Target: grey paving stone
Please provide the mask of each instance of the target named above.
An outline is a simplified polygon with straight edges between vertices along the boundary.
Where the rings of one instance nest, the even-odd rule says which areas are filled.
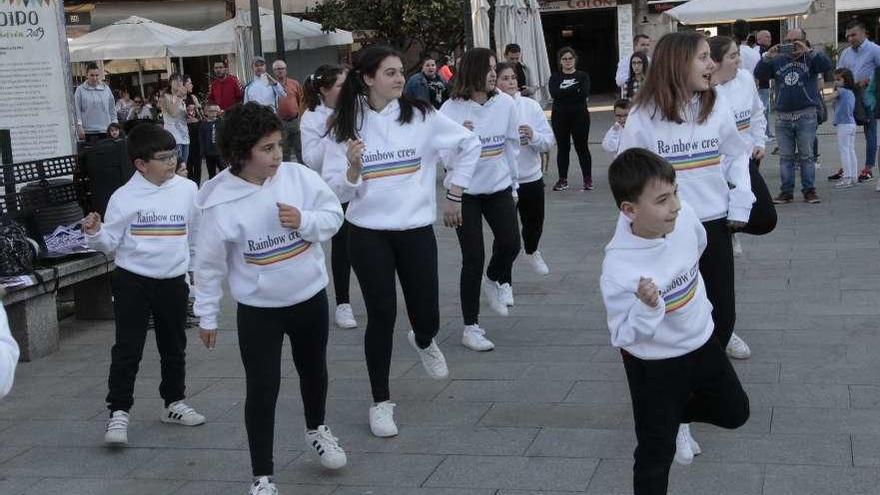
[[[852,444],[852,463],[854,466],[867,467],[880,467],[880,434],[873,434],[859,433],[850,436]]]
[[[802,363],[783,363],[780,370],[781,382],[786,383],[813,383],[836,384],[858,384],[873,385],[877,383],[877,378],[880,374],[880,364],[876,363],[818,363],[812,364],[806,362]]]
[[[575,404],[523,404],[495,403],[479,424],[486,426],[576,428],[617,429],[632,426],[631,408],[630,404],[616,404],[595,406]]]
[[[151,449],[155,456],[150,462],[142,463],[129,473],[130,477],[148,479],[220,481],[247,481],[251,479],[251,464],[248,450],[226,450],[216,449]],[[276,474],[302,453],[276,448],[273,456]]]
[[[11,459],[28,451],[30,447],[28,446],[15,446],[14,444],[3,441],[0,441],[0,445],[3,445],[0,448],[0,463],[6,462]]]
[[[694,425],[692,429],[695,438],[701,446],[703,454],[699,457],[700,461],[727,463],[748,463],[771,464],[777,463],[807,465],[825,465],[848,466],[852,465],[852,449],[849,435],[820,433],[806,434],[751,434],[738,431],[720,430],[710,426]]]
[[[539,434],[527,451],[525,455],[537,457],[574,457],[598,459],[632,459],[633,451],[636,445],[635,434],[633,428],[615,429],[574,429],[542,428]]]
[[[129,474],[137,467],[150,462],[155,458],[156,452],[150,449],[110,449],[102,447],[35,447],[7,461],[0,465],[0,475],[15,477],[82,477],[105,478],[121,478]]]
[[[444,399],[483,402],[513,402],[550,403],[563,401],[571,389],[573,383],[560,381],[488,380],[454,380],[438,395]]]
[[[865,495],[877,493],[877,488],[880,483],[880,469],[876,468],[800,466],[780,465],[767,465],[764,483],[764,495],[816,495],[839,494],[854,494]]]
[[[450,456],[445,459],[426,483],[426,486],[474,488],[505,488],[583,491],[598,463],[595,459],[532,458],[518,457],[461,456]]]
[[[358,425],[343,425],[333,428],[334,435],[338,437],[346,452],[358,452],[404,454],[469,455],[490,455],[513,456],[523,455],[538,433],[538,429],[532,428],[439,427],[399,425],[399,436],[391,438],[378,438],[372,435],[367,424]]]
[[[159,493],[173,493],[184,484],[180,481],[158,480],[118,479],[114,480],[104,479],[67,479],[47,478],[31,486],[23,494],[28,495],[115,495],[119,494],[132,495],[153,495]]]
[[[880,409],[880,386],[864,385],[849,385],[851,405],[854,408],[863,408]]]
[[[21,495],[30,487],[34,485],[40,481],[40,478],[25,478],[19,477],[13,478],[3,476],[5,477],[0,477],[0,493],[7,495]]]
[[[372,453],[352,453],[348,458],[348,464],[345,468],[335,471],[325,471],[313,457],[304,455],[281,470],[276,470],[276,479],[282,482],[327,485],[395,487],[420,487],[443,460],[444,456],[410,454],[404,455]]]
[[[241,495],[248,492],[249,481],[235,482],[196,481],[187,482],[176,491],[172,495]],[[328,495],[335,492],[335,486],[305,485],[282,483],[276,483],[279,493],[286,495]]]
[[[691,466],[679,466],[673,463],[671,471],[668,493],[679,495],[703,495],[714,493],[736,495],[754,495],[762,493],[763,467],[757,464],[709,463],[697,458]],[[594,495],[627,495],[632,493],[632,474],[633,462],[620,460],[602,460],[590,482],[586,493]]]
[[[809,433],[819,431],[829,433],[859,434],[866,433],[880,433],[880,424],[877,420],[880,411],[871,409],[847,409],[774,407],[773,422],[772,428],[774,433]]]
[[[496,362],[488,363],[487,362],[461,362],[447,363],[451,366],[450,372],[454,379],[459,380],[516,380],[521,379],[530,365],[527,363],[505,362]],[[403,376],[405,378],[423,378],[425,375],[425,371],[419,362],[410,368]]]
[[[497,491],[494,489],[481,489],[443,488],[416,488],[362,487],[341,487],[332,493],[335,495],[495,495]],[[546,495],[553,495],[548,493]]]
[[[411,399],[416,400],[431,400],[449,385],[449,380],[435,380],[428,378],[425,373],[422,378],[403,378],[390,381],[390,391],[393,400]],[[355,379],[335,379],[329,384],[328,397],[333,398],[355,398],[360,397],[367,398],[371,397],[369,381],[367,377]]]
[[[762,408],[775,406],[798,407],[849,407],[849,388],[845,385],[807,384],[750,383],[743,386],[749,397],[751,406]]]
[[[612,362],[568,363],[542,363],[530,365],[524,374],[524,379],[535,380],[578,380],[611,381],[626,382],[626,377],[622,361]]]
[[[576,403],[593,405],[612,404],[631,404],[631,399],[628,386],[626,382],[608,382],[586,381],[577,381],[571,389],[571,391],[565,398],[565,403]]]

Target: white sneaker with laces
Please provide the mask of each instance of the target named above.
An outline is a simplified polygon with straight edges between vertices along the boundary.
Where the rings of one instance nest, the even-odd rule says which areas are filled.
[[[750,358],[751,354],[749,346],[739,337],[734,333],[733,333],[726,348],[727,355],[732,358],[741,360]]]
[[[414,332],[410,331],[408,334],[408,339],[413,348],[417,351],[421,359],[424,368],[430,377],[436,379],[443,379],[448,377],[448,369],[445,358],[433,338],[429,347],[423,350],[417,345]]]
[[[398,428],[394,421],[393,410],[396,405],[389,401],[384,401],[370,406],[369,415],[370,429],[374,436],[382,438],[396,436],[398,433]]]
[[[351,329],[357,327],[357,322],[354,317],[352,308],[350,304],[340,304],[336,306],[335,321],[337,327],[344,329]]]
[[[177,401],[164,408],[160,414],[161,422],[179,424],[187,426],[195,426],[203,424],[206,420],[205,416],[198,413],[191,407],[182,401]]]
[[[509,307],[515,305],[513,292],[511,284],[507,283],[499,284],[499,297],[502,303]]]
[[[478,325],[465,325],[462,337],[462,345],[472,350],[481,352],[486,351],[490,351],[494,349],[494,345],[490,340],[485,337],[485,331]]]
[[[482,285],[483,291],[486,296],[488,305],[497,313],[502,316],[508,316],[509,312],[506,304],[502,303],[500,292],[500,287],[498,283],[487,278],[483,278]]]
[[[117,410],[112,412],[110,417],[107,422],[106,427],[104,440],[107,445],[123,445],[127,444],[127,430],[129,422],[129,413],[122,410]]]
[[[675,462],[682,465],[690,465],[693,461],[694,455],[695,455],[692,447],[696,442],[692,439],[688,424],[680,424],[676,439],[676,451],[674,457]]]
[[[266,476],[263,476],[256,479],[250,488],[249,495],[278,495],[278,491],[276,485],[272,482],[270,478]]]
[[[540,251],[536,251],[531,254],[526,254],[525,257],[529,264],[535,272],[540,275],[548,275],[550,271]]]
[[[739,238],[736,234],[732,234],[731,236],[733,255],[735,257],[740,257],[743,253],[743,249]]]
[[[344,467],[347,463],[347,458],[343,449],[338,445],[338,438],[333,436],[329,428],[325,425],[321,425],[315,430],[305,430],[305,443],[310,446],[319,458],[322,465],[328,469],[338,469]]]

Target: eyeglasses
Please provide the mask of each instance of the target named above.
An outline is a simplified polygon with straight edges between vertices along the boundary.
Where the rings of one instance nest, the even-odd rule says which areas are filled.
[[[564,61],[573,61],[576,60],[572,57],[563,57],[559,60]]]
[[[153,156],[151,160],[155,161],[159,161],[167,163],[173,163],[178,161],[178,154],[176,152],[172,153],[164,154],[160,155],[158,154]]]

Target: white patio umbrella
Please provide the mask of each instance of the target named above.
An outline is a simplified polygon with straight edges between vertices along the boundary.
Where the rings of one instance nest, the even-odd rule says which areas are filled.
[[[728,0],[693,0],[664,12],[681,23],[690,25],[734,22],[737,19],[751,20],[772,19],[808,14],[814,0],[764,0],[752,2],[732,2]]]
[[[540,14],[540,9],[536,0],[497,0],[495,6],[495,39],[499,60],[503,59],[503,51],[507,44],[512,43],[519,44],[522,49],[521,61],[528,70],[528,85],[536,87],[535,98],[542,103],[549,99],[548,83],[551,72]]]
[[[162,58],[168,56],[168,47],[186,38],[191,32],[166,25],[144,18],[136,16],[132,16],[69,41],[70,62],[80,62],[115,59],[135,59]]]
[[[507,44],[516,42],[516,32],[520,21],[518,18],[519,11],[524,8],[522,0],[495,0],[495,17],[494,28],[495,44],[498,54],[499,60],[503,60],[503,51]]]
[[[239,54],[244,45],[238,40],[237,31],[247,30],[250,35],[250,11],[240,9],[233,18],[205,30],[193,34],[169,47],[173,56],[187,57],[232,54]],[[310,49],[331,46],[348,45],[354,42],[350,32],[341,30],[323,32],[320,24],[283,14],[282,23],[286,50]],[[275,35],[273,11],[266,9],[260,9],[260,22],[262,42],[263,47],[275,47]]]
[[[479,47],[490,48],[490,23],[488,13],[490,6],[488,0],[471,0],[471,10],[473,33],[474,47]]]

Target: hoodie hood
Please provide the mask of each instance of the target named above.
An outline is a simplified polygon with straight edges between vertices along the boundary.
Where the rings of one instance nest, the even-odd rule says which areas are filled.
[[[238,200],[256,193],[270,185],[277,175],[267,178],[265,182],[261,185],[257,185],[246,181],[231,173],[231,168],[228,167],[212,179],[205,183],[199,191],[196,197],[196,206],[202,209],[207,209],[222,204]]]
[[[615,232],[611,240],[604,250],[608,253],[613,250],[637,250],[652,249],[661,246],[665,243],[665,238],[648,239],[637,236],[632,233],[631,221],[626,215],[620,212]]]

